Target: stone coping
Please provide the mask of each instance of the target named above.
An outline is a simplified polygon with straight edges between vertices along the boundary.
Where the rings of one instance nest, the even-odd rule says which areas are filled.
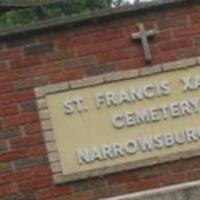
[[[50,94],[54,94],[60,92],[73,90],[78,88],[93,87],[99,85],[117,81],[132,79],[161,73],[165,73],[171,71],[184,69],[192,67],[200,67],[200,57],[195,57],[193,58],[185,59],[181,60],[158,65],[131,70],[111,73],[72,81],[48,85],[37,88],[35,88],[35,94],[37,101],[38,110],[41,122],[41,126],[47,151],[49,161],[51,168],[52,173],[55,184],[59,184],[72,181],[89,178],[90,177],[101,176],[112,173],[127,170],[134,169],[146,166],[150,166],[166,162],[170,162],[175,161],[181,159],[185,159],[200,156],[200,152],[199,149],[183,152],[177,152],[177,153],[164,156],[156,157],[151,157],[145,160],[133,162],[117,165],[113,167],[105,167],[98,169],[67,175],[63,175],[58,152],[55,139],[54,140],[53,128],[51,124],[51,120],[49,110],[47,105],[46,96]]]
[[[113,8],[105,9],[97,11],[94,11],[89,14],[75,14],[71,16],[61,17],[47,20],[39,22],[35,24],[30,25],[18,26],[5,29],[0,31],[0,39],[3,38],[13,38],[10,36],[16,35],[23,34],[31,32],[36,32],[48,29],[53,29],[64,26],[69,26],[90,22],[88,21],[95,22],[98,20],[108,18],[112,18],[116,16],[120,16],[137,13],[139,11],[154,9],[159,7],[163,7],[172,5],[173,6],[174,4],[187,3],[187,2],[191,3],[191,1],[195,3],[199,3],[199,0],[155,0],[151,2],[144,2],[136,5],[120,7],[118,8]]]
[[[114,197],[98,199],[101,200],[148,200],[174,200],[197,200],[199,199],[200,185],[200,181],[198,180],[199,181],[195,181],[178,184],[170,186],[153,189],[140,192],[132,193],[124,195]]]

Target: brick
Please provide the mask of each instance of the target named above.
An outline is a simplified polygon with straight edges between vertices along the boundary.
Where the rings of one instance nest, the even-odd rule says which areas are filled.
[[[155,38],[152,40],[155,42],[161,42],[169,40],[173,39],[172,38],[172,34],[170,30],[163,30],[165,31],[160,31],[159,34],[157,34]]]
[[[0,61],[0,72],[4,72],[9,70],[10,68],[9,63],[6,61]]]
[[[191,12],[195,12],[196,10],[197,9],[193,9],[193,8],[189,6],[188,7],[182,6],[184,7],[180,6],[182,7],[177,7],[176,9],[170,10],[171,11],[167,13],[167,16],[174,17],[181,16],[187,14]]]
[[[41,135],[39,134],[34,134],[36,135],[32,135],[24,137],[16,137],[12,139],[10,139],[10,142],[11,148],[29,147],[34,145],[41,144],[43,143],[43,139]]]
[[[43,54],[42,58],[41,58],[43,63],[49,64],[55,62],[53,63],[58,62],[62,67],[62,62],[59,61],[64,60],[68,58],[70,59],[76,57],[77,55],[77,50],[74,48],[69,48],[67,49],[66,49],[62,51],[57,51],[57,50],[53,52]]]
[[[22,169],[24,169],[32,167],[39,165],[42,165],[47,163],[47,159],[43,156],[32,156],[34,157],[30,157],[22,159],[21,159],[14,161],[14,165],[17,170]]]
[[[22,158],[27,157],[27,153],[25,149],[18,149],[20,150],[16,150],[5,152],[0,153],[0,162],[6,162],[16,160]]]
[[[195,35],[200,33],[200,26],[198,25],[194,25],[192,26],[183,28],[179,28],[174,31],[175,36],[178,37],[182,37],[186,36]]]
[[[42,200],[46,200],[44,199],[48,200],[49,198],[62,196],[68,194],[72,192],[72,188],[69,186],[58,186],[60,187],[56,186],[58,187],[54,186],[52,186],[47,188],[41,189],[38,193],[38,198]]]
[[[137,172],[135,172],[136,177],[135,180],[141,180],[155,178],[163,175],[164,174],[168,174],[170,173],[169,166],[170,165],[163,163],[165,164],[152,166],[148,168],[147,167],[145,168],[138,169]]]
[[[119,49],[121,50],[116,50],[111,52],[110,55],[111,56],[110,60],[113,61],[126,60],[131,58],[132,56],[132,50],[126,49]]]
[[[19,59],[21,58],[13,58],[10,62],[11,66],[13,69],[16,68],[20,69],[21,68],[28,68],[35,65],[40,65],[41,63],[41,61],[39,57],[35,56],[30,56],[32,57],[23,58]]]
[[[101,52],[97,54],[97,58],[98,62],[102,64],[103,63],[111,62],[110,61],[111,57],[110,52],[106,52],[105,51]],[[96,68],[98,66],[97,64]],[[92,67],[91,65],[90,67]]]
[[[39,44],[35,44],[24,47],[24,52],[25,56],[35,55],[36,54],[40,54],[40,55],[44,53],[53,52],[55,48],[55,47],[54,43],[43,43]]]
[[[16,126],[12,126],[14,127],[5,128],[0,130],[0,139],[6,139],[22,135],[22,131],[20,127]]]
[[[158,29],[158,30],[162,30],[166,29],[179,27],[186,26],[190,23],[189,22],[188,19],[186,15],[181,15],[183,16],[177,16],[176,18],[172,17],[159,19],[158,23],[157,21]]]
[[[53,63],[47,63],[38,65],[33,67],[29,69],[29,73],[32,74],[32,77],[37,76],[42,76],[54,73],[56,73],[60,72],[61,68],[60,63],[56,62],[51,62]]]
[[[111,28],[107,27],[109,28],[107,28],[104,30],[104,34],[101,33],[103,32],[97,32],[93,34],[95,44],[96,43],[100,41],[104,41],[109,42],[111,40],[121,39],[123,36],[123,28],[121,27],[115,27],[115,29]]]
[[[35,194],[36,196],[35,191],[26,191],[22,193],[20,193],[22,196],[22,200],[36,200],[36,198]]]
[[[156,55],[155,56],[153,60],[155,63],[164,63],[176,60],[177,58],[176,52],[174,51],[163,51],[158,54]]]
[[[107,179],[108,184],[114,185],[115,184],[121,184],[131,182],[134,180],[136,180],[134,181],[138,180],[138,176],[137,171],[125,171],[121,173],[116,176],[116,174],[112,174],[107,176],[106,181]]]
[[[20,110],[23,112],[32,112],[37,111],[37,108],[35,100],[31,100],[29,101],[25,101],[21,103],[20,104]]]
[[[91,192],[89,191],[83,191],[85,192],[80,192],[72,195],[72,199],[75,200],[86,200],[91,197]]]
[[[120,61],[119,62],[119,70],[130,70],[141,67],[146,66],[146,63],[144,58],[142,57],[138,57],[136,58],[131,59]]]
[[[34,170],[35,177],[39,177],[52,175],[51,174],[51,172],[49,164],[48,163],[44,165],[38,165],[32,168],[33,172]]]
[[[5,118],[5,116],[14,115],[19,113],[18,108],[16,103],[15,105],[5,106],[1,107],[0,105],[0,116],[4,116]]]
[[[26,36],[27,37],[21,36],[20,35],[16,38],[14,37],[13,36],[11,40],[7,40],[5,44],[8,49],[15,48],[23,45],[32,44],[36,41],[34,37]]]
[[[20,194],[10,194],[8,195],[7,195],[1,198],[1,200],[22,200],[22,198]]]
[[[192,24],[199,23],[200,23],[200,20],[199,13],[191,13],[190,15],[190,19]]]
[[[18,46],[17,48],[13,48],[8,50],[2,51],[0,51],[0,60],[8,60],[12,58],[21,58],[22,57],[21,50]]]
[[[7,173],[12,171],[12,168],[11,163],[7,162],[1,162],[0,165],[0,174],[2,174]]]
[[[87,76],[91,76],[103,74],[111,72],[116,71],[118,66],[117,62],[109,62],[107,63],[101,64],[96,67],[94,67],[92,66],[85,69],[85,72]]]
[[[2,83],[0,86],[0,94],[3,93],[1,94],[12,92],[13,91],[13,87],[11,83]]]
[[[200,167],[199,157],[194,157],[196,158],[189,159],[183,160],[185,161],[180,161],[174,164],[170,167],[170,170],[173,172],[177,172],[181,171],[179,172],[186,170],[187,171],[198,170]],[[185,165],[185,169],[184,168]]]
[[[129,48],[134,48],[130,42],[130,41],[126,39],[128,38],[123,38],[122,36],[122,38],[114,40],[109,40],[111,41],[104,42],[105,47],[107,51],[109,50],[113,50],[114,48],[114,50],[129,49],[128,51],[131,49]]]
[[[9,117],[5,119],[4,119],[3,123],[5,128],[6,127],[20,125],[33,122],[38,121],[38,114],[36,113],[29,113],[31,114],[26,114],[20,115]]]
[[[38,145],[29,146],[31,147],[27,148],[27,155],[32,156],[37,156],[46,155],[46,150],[44,145],[42,144],[36,144]]]
[[[23,170],[12,173],[0,176],[0,184],[6,184],[10,183],[17,182],[30,179],[34,177],[34,174],[32,170],[30,169],[26,169],[24,170]]]
[[[34,98],[34,92],[30,90],[26,90],[18,92],[12,94],[2,95],[2,97],[0,97],[0,102],[1,100],[2,104],[6,104],[19,103],[19,102],[29,100]]]
[[[114,193],[116,197],[117,196],[126,193],[124,192],[128,192],[127,190],[125,191],[125,189],[123,185],[112,185],[114,186],[107,187],[103,187],[97,188],[92,191],[92,195],[93,199],[107,198],[106,197],[108,198],[112,196],[113,196]]]
[[[11,75],[12,79],[12,83],[13,82],[17,80],[26,79],[26,77],[30,74],[28,70],[25,68],[26,69],[23,68],[21,69],[12,69],[12,77]]]
[[[71,71],[56,73],[51,76],[51,80],[53,83],[65,81],[68,81],[76,79],[82,78],[83,74],[81,70],[71,70]]]
[[[0,140],[0,152],[6,151],[8,148],[5,140]]]
[[[18,192],[16,190],[16,186],[15,188],[14,184],[8,184],[0,186],[0,197],[2,197]]]
[[[200,46],[200,36],[196,36],[198,37],[195,37],[195,44],[196,46]]]
[[[46,187],[49,187],[52,183],[51,178],[49,177],[40,177],[42,178],[37,178],[29,181],[23,182],[18,184],[18,187],[19,191],[25,191],[29,190],[38,189]]]
[[[38,133],[42,132],[41,131],[41,127],[39,123],[38,122],[34,122],[34,123],[25,124],[24,127],[24,131],[26,135],[30,135]]]
[[[73,58],[67,59],[63,61],[62,62],[62,66],[64,70],[79,68],[81,68],[89,66],[95,66],[97,65],[97,61],[95,56],[84,56],[86,57],[77,58]]]
[[[3,127],[3,123],[1,118],[0,120],[0,129],[4,128]]]
[[[8,196],[4,196],[4,197],[0,199],[2,200],[36,200],[35,193],[34,191],[27,191],[23,192],[22,194],[22,192],[14,194]]]
[[[87,191],[92,190],[96,188],[99,188],[106,187],[107,182],[108,181],[102,178],[95,178],[93,179],[89,179],[85,180],[82,182],[76,181],[78,182],[73,182],[72,185],[74,191],[78,193],[79,192]]]
[[[13,78],[10,73],[11,72],[3,72],[5,73],[0,73],[0,83],[3,83],[8,82],[13,80]]]
[[[165,175],[159,178],[163,185],[169,185],[178,183],[185,182],[187,180],[187,176],[186,173],[179,173],[175,174]]]
[[[181,39],[172,41],[169,41],[165,43],[163,43],[160,45],[159,46],[160,50],[165,51],[173,50],[176,49],[176,50],[180,48],[191,46],[193,45],[193,41],[191,39],[187,38],[185,38]]]
[[[169,171],[172,173],[182,172],[186,171],[190,171],[192,167],[191,168],[191,163],[193,163],[192,160],[183,160],[181,161],[172,163],[174,164],[169,166]]]
[[[37,77],[31,78],[20,80],[13,82],[13,83],[15,90],[21,90],[28,89],[41,86],[47,84],[48,82],[48,77],[46,76],[42,76],[44,77]]]
[[[5,49],[5,43],[3,42],[1,42],[0,47],[0,51],[6,50]]]

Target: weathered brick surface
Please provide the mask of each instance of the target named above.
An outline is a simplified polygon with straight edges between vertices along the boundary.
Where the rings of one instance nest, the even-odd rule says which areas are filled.
[[[31,45],[24,47],[24,52],[26,56],[28,56],[36,54],[40,54],[50,52],[52,52],[54,49],[55,48],[54,43],[42,43],[44,44],[39,44]]]
[[[9,196],[5,196],[1,199],[0,200],[36,200],[35,193],[34,191],[30,191],[26,192],[22,192],[14,194]]]
[[[9,63],[5,61],[0,61],[0,72],[3,72],[8,71],[9,67]]]
[[[44,164],[46,164],[47,160],[44,156],[38,156],[36,157],[32,157],[21,159],[15,161],[14,164],[17,170],[18,169],[23,169],[39,165]]]
[[[103,74],[116,71],[117,69],[118,64],[115,62],[110,62],[108,63],[100,64],[97,66],[93,65],[95,66],[88,66],[85,70],[85,74],[88,76],[92,76],[96,75]]]
[[[36,102],[33,100],[29,100],[31,101],[25,101],[20,104],[21,111],[24,112],[33,112],[37,110]]]
[[[25,79],[21,79],[14,82],[13,84],[15,89],[18,90],[22,90],[31,88],[38,87],[44,85],[48,83],[48,77],[46,76],[42,77],[37,77]]]
[[[8,149],[7,146],[6,140],[0,140],[0,152],[5,151]]]
[[[187,181],[198,180],[200,176],[200,158],[182,160],[165,164],[117,173],[109,175],[71,183],[67,183],[60,186],[53,183],[52,174],[47,159],[47,155],[44,143],[38,114],[36,110],[36,99],[34,88],[40,86],[68,81],[72,81],[71,86],[75,87],[81,84],[73,81],[82,78],[86,79],[92,76],[107,74],[106,80],[115,80],[118,75],[113,76],[111,72],[123,72],[127,78],[126,70],[132,70],[132,77],[136,68],[147,67],[138,72],[146,75],[153,73],[155,69],[147,69],[153,65],[157,65],[185,58],[200,56],[200,6],[196,4],[183,4],[174,7],[151,10],[135,14],[131,14],[99,23],[95,22],[73,27],[63,27],[56,31],[51,30],[28,35],[24,37],[13,37],[0,42],[0,200],[94,200],[100,198],[113,196]],[[140,42],[131,41],[131,34],[138,31],[136,24],[139,21],[144,22],[147,30],[157,26],[158,34],[149,42],[153,58],[153,62],[149,66],[145,61]],[[46,103],[41,98],[40,107],[46,107]],[[191,198],[195,199],[197,195],[195,193]],[[160,68],[158,67],[156,72],[160,72]],[[168,70],[166,66],[161,69]]]
[[[3,139],[10,138],[18,136],[22,134],[22,131],[20,127],[18,126],[14,126],[9,128],[4,128],[0,130],[0,139]]]
[[[7,173],[12,171],[11,163],[5,162],[7,163],[1,162],[0,165],[0,174],[2,174]]]

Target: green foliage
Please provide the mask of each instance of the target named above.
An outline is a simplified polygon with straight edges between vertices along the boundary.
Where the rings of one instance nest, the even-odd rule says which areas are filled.
[[[45,6],[32,8],[16,10],[9,11],[0,17],[0,29],[2,29],[8,27],[16,26],[20,25],[36,23],[37,21],[42,20],[49,19],[62,16],[75,14],[78,13],[86,13],[91,11],[92,10],[102,9],[104,8],[111,7],[111,6],[113,2],[112,0],[66,0],[66,1]]]

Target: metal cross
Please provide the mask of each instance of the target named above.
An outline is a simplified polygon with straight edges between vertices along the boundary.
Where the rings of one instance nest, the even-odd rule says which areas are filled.
[[[152,60],[151,52],[150,49],[148,39],[150,37],[154,37],[152,36],[156,35],[157,31],[156,30],[152,30],[146,31],[144,27],[144,24],[140,23],[138,24],[139,32],[137,33],[133,33],[132,36],[133,39],[140,39],[141,41],[144,52],[145,58],[148,61],[146,62],[151,62]]]

